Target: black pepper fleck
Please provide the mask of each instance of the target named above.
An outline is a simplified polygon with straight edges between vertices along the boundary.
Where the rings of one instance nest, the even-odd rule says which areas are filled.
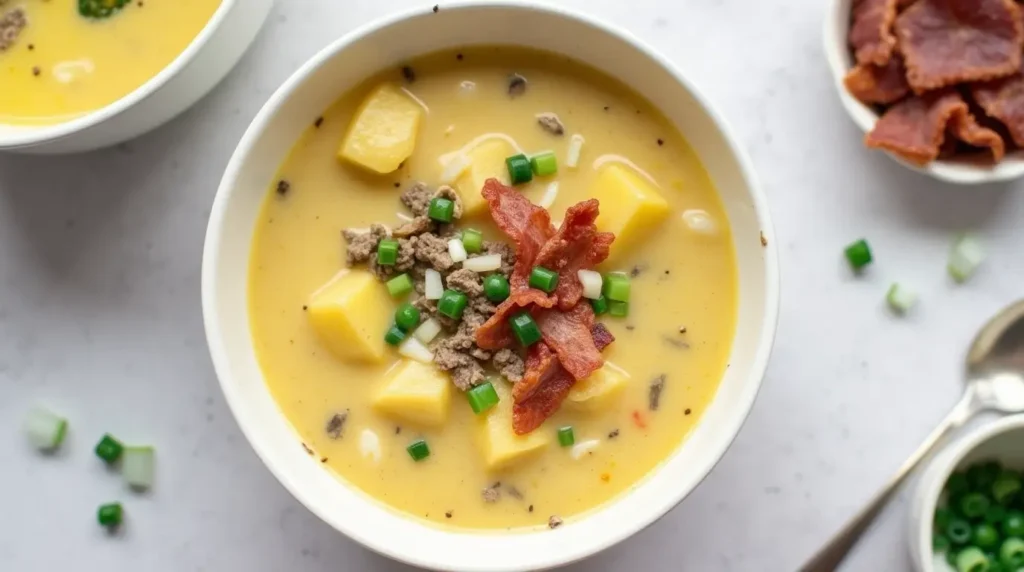
[[[619,434],[619,429],[613,429],[608,435],[608,439],[612,439],[616,438]]]
[[[290,190],[290,183],[283,179],[278,182],[276,189],[277,193],[282,196],[286,195]]]
[[[690,415],[691,413],[691,409],[688,408],[684,410],[684,415]]]
[[[415,72],[412,67],[408,66],[403,66],[401,69],[402,76],[408,83],[412,83],[416,81],[416,76]]]
[[[328,458],[326,457],[322,457],[320,460],[321,463],[326,463],[328,460]]]
[[[41,70],[39,66],[34,66],[32,69],[32,74],[37,77],[41,74]]]
[[[392,185],[396,188],[400,188],[401,186],[400,182],[396,182]]]
[[[664,140],[660,138],[656,140],[658,141],[657,142],[658,146],[663,146],[664,144]]]
[[[456,58],[458,61],[462,61],[464,58],[463,54],[462,53],[458,53],[456,54]]]
[[[27,49],[30,51],[34,51],[35,47],[33,46],[35,45],[30,43],[30,44],[27,45]]]
[[[450,519],[451,517],[452,519],[453,512],[454,511],[450,510],[445,512],[445,517]]]
[[[396,426],[395,429],[395,435],[399,435],[401,432],[401,428],[400,426]]]
[[[308,310],[308,306],[307,305],[303,305],[302,308],[303,312],[304,311]]]
[[[316,128],[320,128],[323,123],[324,119],[322,116],[318,116],[320,117],[317,117],[314,123],[314,127]]]
[[[303,449],[305,450],[307,454],[312,455],[313,455],[313,451],[308,445],[303,442],[302,445]]]
[[[432,9],[433,13],[437,13],[439,11],[439,7],[438,5],[434,5]]]
[[[534,507],[531,503],[528,508],[528,512],[532,513],[534,511]]]
[[[688,331],[687,330],[686,326],[680,326],[679,331],[680,334],[684,334]]]
[[[604,105],[603,110],[607,112],[608,111],[610,110],[610,106],[605,106]]]

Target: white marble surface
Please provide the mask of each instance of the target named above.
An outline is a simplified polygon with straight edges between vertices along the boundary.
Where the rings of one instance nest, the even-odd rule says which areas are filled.
[[[39,158],[0,155],[0,488],[4,517],[0,526],[0,569],[12,571],[92,570],[215,571],[394,571],[407,569],[354,545],[307,512],[264,469],[238,431],[219,392],[204,343],[199,298],[200,253],[207,217],[220,173],[244,128],[275,87],[299,64],[335,37],[395,9],[423,5],[412,0],[280,0],[251,53],[217,90],[176,122],[119,148],[75,157]],[[792,570],[877,488],[952,404],[958,392],[963,350],[979,323],[1020,294],[1024,270],[1024,201],[1012,187],[961,189],[931,182],[860,146],[860,136],[837,103],[820,49],[821,0],[630,0],[562,0],[567,5],[613,20],[668,54],[717,104],[748,149],[772,205],[783,266],[783,308],[777,346],[761,396],[742,434],[710,477],[670,515],[627,542],[572,568],[573,572],[633,570]],[[151,495],[132,496],[92,458],[91,447],[103,431],[159,446],[159,482]],[[68,444],[57,458],[41,458],[28,450],[18,429],[25,410],[36,401],[49,404],[74,420]],[[849,562],[848,570],[902,570],[909,567],[903,537],[903,505],[897,505]],[[946,250],[954,231],[973,228],[990,243],[991,260],[971,283],[954,287],[943,273]],[[882,307],[885,288],[896,278],[920,288],[924,299],[912,316],[896,320]],[[841,247],[864,234],[872,240],[878,261],[865,278],[853,280],[840,262]],[[94,523],[95,506],[112,498],[124,498],[130,519],[123,537],[106,538]]]

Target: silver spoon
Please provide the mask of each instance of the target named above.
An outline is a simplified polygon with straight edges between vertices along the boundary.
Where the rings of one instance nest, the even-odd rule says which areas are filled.
[[[871,501],[811,559],[801,568],[801,572],[834,572],[875,518],[891,498],[905,479],[932,451],[944,438],[979,412],[990,410],[1006,413],[1024,413],[1024,299],[1006,308],[987,323],[975,337],[966,359],[966,387],[962,398],[947,416]]]

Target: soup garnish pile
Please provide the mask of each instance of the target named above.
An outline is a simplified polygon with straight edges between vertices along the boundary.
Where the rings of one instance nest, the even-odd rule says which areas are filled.
[[[254,236],[249,295],[254,346],[270,390],[311,456],[378,501],[427,521],[469,528],[554,527],[628,489],[674,452],[709,403],[726,366],[735,324],[735,261],[725,214],[710,181],[686,143],[660,114],[630,90],[581,64],[550,54],[510,48],[477,48],[431,55],[367,80],[314,120],[285,162],[267,198]]]

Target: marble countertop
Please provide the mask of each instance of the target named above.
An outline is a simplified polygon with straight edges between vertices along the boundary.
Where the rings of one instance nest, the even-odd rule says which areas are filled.
[[[337,36],[394,10],[422,4],[414,0],[279,0],[255,46],[223,84],[178,120],[126,145],[71,157],[0,156],[0,459],[4,523],[0,528],[0,568],[13,571],[92,570],[213,571],[396,571],[408,569],[364,550],[312,516],[275,481],[244,441],[220,394],[203,340],[199,290],[201,247],[215,188],[237,140],[262,103],[297,66]],[[670,56],[717,105],[747,148],[772,206],[783,269],[782,312],[775,352],[759,399],[738,440],[703,484],[667,517],[618,547],[569,568],[573,572],[644,570],[792,571],[881,485],[956,400],[964,351],[979,324],[1020,295],[1024,273],[1024,199],[1010,185],[960,189],[928,180],[861,146],[861,135],[840,108],[820,48],[824,3],[819,0],[631,0],[563,0],[559,2],[618,23]],[[94,437],[106,431],[159,446],[159,483],[151,495],[131,496],[90,457]],[[909,568],[904,538],[905,506],[897,502],[848,562],[847,570],[901,570]],[[56,458],[38,457],[25,444],[19,427],[26,409],[40,401],[74,420],[68,443]],[[988,243],[992,258],[971,282],[959,287],[948,280],[943,266],[952,235],[972,228]],[[872,241],[878,261],[865,277],[853,279],[840,261],[843,245],[864,235]],[[125,499],[130,520],[122,536],[108,539],[94,523],[95,506],[114,497]],[[923,293],[920,305],[908,317],[896,318],[884,308],[884,292],[894,279],[913,285]]]

